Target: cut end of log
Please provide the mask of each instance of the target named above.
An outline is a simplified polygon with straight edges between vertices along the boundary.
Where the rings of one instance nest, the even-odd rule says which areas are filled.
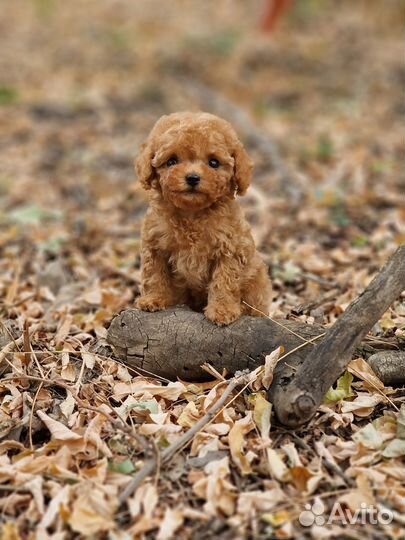
[[[277,396],[277,403],[275,403],[275,408],[277,416],[280,422],[286,426],[293,428],[295,428],[309,421],[315,413],[318,405],[312,395],[302,391],[297,390],[292,394],[285,391]]]

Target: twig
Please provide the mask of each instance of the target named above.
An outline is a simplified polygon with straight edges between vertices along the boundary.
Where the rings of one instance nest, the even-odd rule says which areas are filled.
[[[31,348],[30,343],[29,328],[29,324],[27,319],[24,320],[23,331],[23,339],[24,349],[27,351],[24,353],[26,365],[27,364],[28,366],[31,360]],[[43,376],[42,372],[41,375]]]
[[[336,288],[341,289],[341,287],[337,282],[324,279],[312,273],[306,272],[301,272],[302,277],[310,281],[312,281],[321,285],[328,288]]]
[[[295,332],[286,326],[270,317],[269,315],[262,311],[247,303],[246,301],[242,300],[243,305],[244,304],[255,311],[261,314],[276,324],[284,329],[297,337],[306,343],[312,343],[312,341],[305,338],[299,334]]]
[[[249,384],[250,380],[248,375],[245,374],[228,380],[228,385],[221,397],[201,419],[191,428],[180,437],[170,446],[161,453],[160,460],[160,464],[163,464],[172,458],[175,453],[189,443],[197,433],[213,419],[225,404],[228,398],[236,387],[246,384]],[[159,463],[156,457],[155,457],[146,462],[140,471],[136,474],[120,496],[118,501],[122,504],[131,496],[147,477],[153,473]]]
[[[292,354],[298,350],[304,347],[308,344],[311,344],[324,336],[326,332],[323,333],[318,335],[312,338],[298,346],[283,354],[279,359],[279,361],[283,360],[284,359]]]
[[[36,297],[37,293],[35,292],[15,302],[10,304],[6,302],[2,301],[0,301],[0,307],[3,307],[9,310],[10,309],[17,307],[31,300]]]
[[[338,291],[336,288],[331,291],[319,297],[318,300],[308,302],[303,304],[299,304],[297,307],[292,310],[293,314],[299,314],[304,313],[317,308],[329,301],[335,298]]]
[[[201,368],[216,379],[223,381],[225,381],[226,380],[224,376],[219,373],[212,365],[207,362],[203,364],[202,364]]]
[[[85,366],[85,362],[82,357],[80,372],[78,378],[75,384],[76,392],[79,392],[80,390],[81,382],[83,377]]]
[[[14,340],[14,339],[4,347],[3,348],[0,352],[0,364],[5,360],[7,355],[13,351],[14,349],[19,347],[24,344],[24,341],[25,337],[23,333],[20,337]],[[43,324],[39,323],[37,324],[32,326],[31,331],[31,335],[32,335],[38,331],[42,326],[42,325]],[[25,352],[30,353],[31,351],[30,350],[26,350]]]
[[[32,348],[30,337],[34,332],[32,331],[30,335],[29,324],[25,319],[24,324],[23,336],[24,348],[27,352],[24,353],[27,359],[27,364],[31,360],[31,356],[33,357],[39,372],[42,378],[45,378],[43,370],[41,364],[40,364],[36,355]]]
[[[29,441],[30,451],[33,452],[34,450],[32,435],[32,427],[33,423],[34,411],[37,399],[40,392],[43,387],[43,382],[39,383],[39,384],[34,396],[31,407],[29,419],[28,432],[28,437]]]

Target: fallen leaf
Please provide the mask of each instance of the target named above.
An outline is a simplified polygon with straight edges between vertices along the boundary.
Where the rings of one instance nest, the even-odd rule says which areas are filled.
[[[183,524],[184,518],[183,513],[178,509],[172,509],[167,507],[157,535],[157,540],[170,540],[174,535],[179,528]]]
[[[246,441],[245,436],[254,428],[254,424],[252,420],[252,415],[250,411],[245,417],[237,421],[231,429],[228,436],[230,450],[232,458],[242,474],[249,474],[251,471],[251,466],[244,452]]]
[[[116,504],[111,501],[103,494],[101,490],[93,487],[85,489],[84,493],[80,495],[73,501],[71,513],[67,520],[68,523],[73,530],[87,538],[94,538],[94,535],[109,530],[114,527],[113,514],[116,508]]]
[[[60,441],[76,441],[84,439],[82,436],[74,432],[68,428],[62,423],[55,420],[48,416],[45,412],[41,411],[37,411],[37,414],[42,421],[46,426],[51,433],[53,439]]]
[[[397,418],[397,437],[400,439],[405,439],[405,403],[402,403],[401,406],[400,411]]]
[[[271,448],[267,448],[266,451],[269,470],[271,475],[277,480],[284,482],[288,480],[289,474],[288,469],[279,455],[276,450]]]
[[[384,449],[382,453],[383,456],[389,458],[405,456],[405,440],[403,439],[398,439],[398,438],[389,442],[387,446]]]
[[[96,355],[94,353],[90,353],[85,351],[81,351],[81,356],[85,364],[85,367],[91,370],[94,368],[95,363],[96,359]]]
[[[375,427],[371,422],[364,427],[358,431],[353,435],[353,439],[358,442],[364,445],[365,447],[377,450],[381,448],[383,444],[383,439],[380,433],[376,429]]]
[[[249,396],[249,400],[254,406],[253,414],[253,418],[260,432],[261,436],[264,440],[268,440],[270,431],[270,422],[272,407],[271,403],[266,400],[262,392],[257,392]]]
[[[183,427],[191,427],[199,420],[200,414],[196,406],[194,401],[190,401],[183,410],[177,421],[177,424]]]
[[[263,386],[267,391],[270,387],[273,379],[274,370],[280,358],[280,356],[284,351],[284,346],[280,346],[268,355],[265,356],[264,373],[263,372],[262,382]]]
[[[364,393],[360,394],[360,392],[353,401],[343,401],[341,407],[341,412],[343,413],[354,412],[357,416],[366,417],[372,414],[376,405],[386,400],[380,393],[368,394]]]
[[[374,372],[369,364],[362,358],[357,359],[353,360],[348,364],[347,370],[351,373],[365,382],[365,386],[371,391],[382,390],[384,389],[384,384],[377,376]]]
[[[59,406],[62,413],[66,419],[67,420],[68,420],[73,412],[76,402],[71,393],[72,392],[66,391],[67,396],[63,402]]]
[[[70,486],[66,485],[67,486],[62,487],[51,500],[46,511],[43,515],[41,520],[38,525],[38,530],[44,530],[51,526],[57,517],[60,513],[61,506],[67,507],[70,495]]]
[[[338,401],[345,399],[354,395],[351,389],[351,384],[353,380],[353,377],[349,371],[346,371],[345,374],[338,379],[336,389],[330,388],[326,394],[324,399],[325,403]]]
[[[157,490],[155,485],[147,482],[139,487],[135,493],[128,501],[128,505],[130,513],[132,517],[136,517],[143,514],[146,519],[151,520],[153,515],[159,499]]]

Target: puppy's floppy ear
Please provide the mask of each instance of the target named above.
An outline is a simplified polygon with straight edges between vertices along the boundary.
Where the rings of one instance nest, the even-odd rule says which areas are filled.
[[[253,163],[251,159],[247,153],[241,142],[238,140],[234,149],[233,155],[234,159],[234,179],[236,183],[237,193],[239,195],[244,195],[252,181],[253,169]]]
[[[152,182],[156,177],[156,172],[152,165],[152,160],[154,156],[154,152],[149,141],[141,145],[139,153],[134,162],[137,176],[141,184],[145,190],[150,190],[152,187]]]

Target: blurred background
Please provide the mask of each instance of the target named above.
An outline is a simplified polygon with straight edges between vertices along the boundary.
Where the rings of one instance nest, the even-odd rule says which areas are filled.
[[[331,323],[370,279],[379,266],[405,238],[405,183],[403,173],[403,52],[402,33],[404,4],[403,0],[289,0],[192,0],[135,0],[69,0],[19,0],[3,3],[0,23],[0,308],[10,318],[57,318],[69,311],[76,328],[103,336],[110,317],[120,309],[131,305],[139,285],[139,232],[146,201],[134,178],[133,158],[155,121],[163,114],[183,109],[211,111],[232,121],[256,163],[255,180],[249,195],[242,201],[276,286],[272,314]]]

